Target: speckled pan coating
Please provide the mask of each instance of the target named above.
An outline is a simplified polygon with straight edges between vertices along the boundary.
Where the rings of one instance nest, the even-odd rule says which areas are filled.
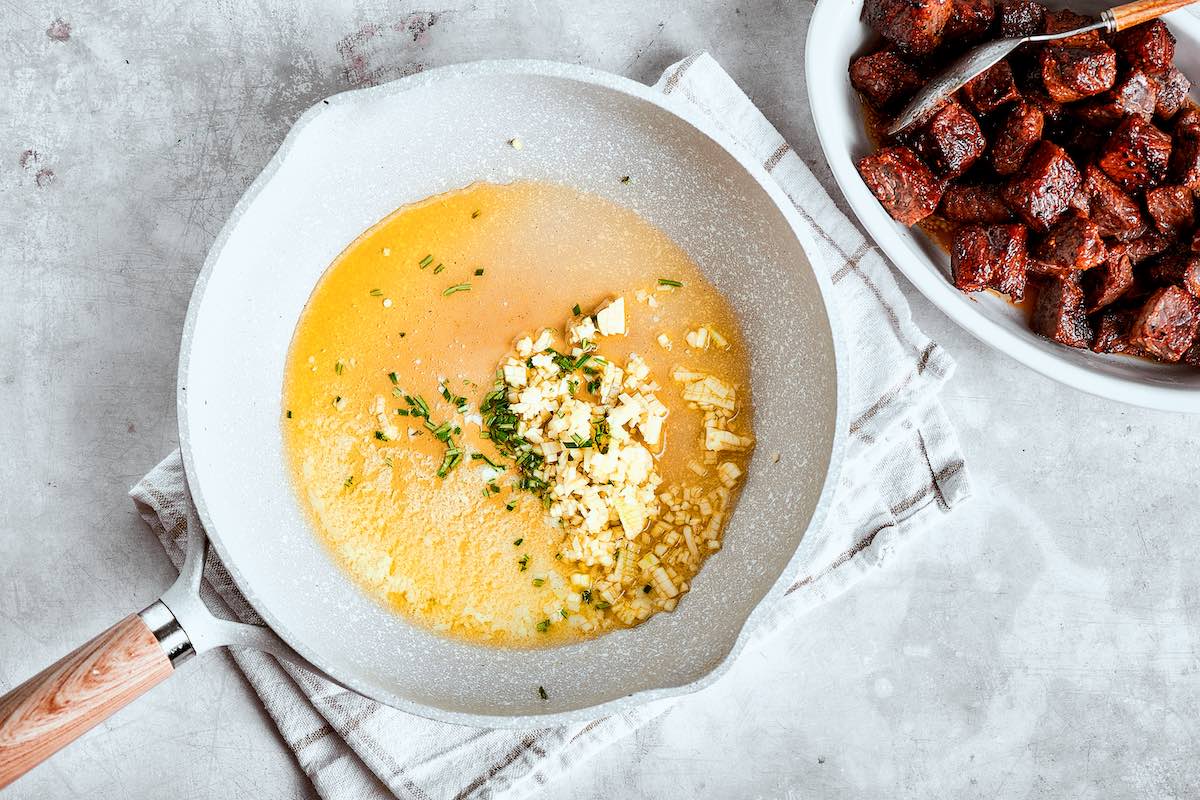
[[[763,598],[783,592],[783,576],[804,559],[803,534],[823,519],[839,469],[845,401],[827,269],[811,265],[818,250],[801,230],[793,207],[757,163],[683,104],[628,80],[587,69],[545,62],[501,61],[441,68],[384,86],[337,95],[307,111],[234,211],[209,255],[191,300],[182,341],[178,394],[181,442],[193,496],[211,539],[248,600],[288,643],[320,668],[361,693],[403,710],[449,721],[485,726],[532,727],[592,718],[641,702],[697,689],[717,678],[741,646]],[[675,613],[658,615],[642,627],[551,650],[488,649],[434,636],[376,604],[339,571],[307,525],[284,470],[279,403],[286,349],[305,301],[327,265],[359,233],[401,205],[480,180],[504,182],[516,179],[549,180],[596,193],[633,209],[663,230],[691,254],[738,310],[751,348],[758,445],[740,505],[729,526],[724,550],[710,559]],[[524,140],[520,152],[505,143],[513,136]]]

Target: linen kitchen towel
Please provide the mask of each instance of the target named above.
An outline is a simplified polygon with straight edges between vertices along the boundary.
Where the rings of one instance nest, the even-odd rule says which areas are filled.
[[[916,328],[886,262],[833,203],[808,168],[711,56],[700,52],[670,67],[654,88],[694,106],[757,157],[791,199],[820,250],[821,261],[831,273],[835,301],[842,321],[849,371],[849,437],[843,474],[824,528],[810,531],[801,544],[801,567],[751,635],[765,637],[882,564],[897,542],[931,526],[970,495],[964,460],[937,395],[955,366],[946,353]],[[232,657],[255,689],[318,793],[329,800],[399,797],[423,800],[526,796],[601,747],[666,713],[676,700],[666,700],[582,724],[524,731],[475,729],[431,721],[391,709],[257,651],[232,650]],[[180,455],[176,451],[134,487],[130,495],[177,567],[182,563],[188,524],[197,524],[186,487]],[[262,624],[211,550],[206,571],[205,599],[244,621]]]

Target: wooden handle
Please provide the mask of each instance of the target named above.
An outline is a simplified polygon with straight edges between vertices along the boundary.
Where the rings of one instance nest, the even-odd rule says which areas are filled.
[[[1121,5],[1110,10],[1117,31],[1124,30],[1144,23],[1168,13],[1192,4],[1195,0],[1135,0],[1137,1]]]
[[[0,790],[4,787],[169,676],[174,669],[152,632],[137,614],[132,614],[0,698]]]

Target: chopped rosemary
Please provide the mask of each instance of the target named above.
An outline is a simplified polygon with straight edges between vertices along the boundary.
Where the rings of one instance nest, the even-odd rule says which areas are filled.
[[[536,587],[540,587],[544,585],[546,579],[540,578],[533,578],[532,581],[532,585]]]
[[[594,607],[598,610],[605,610],[611,608],[611,603],[603,600],[595,602]]]
[[[548,694],[543,686],[539,686],[538,691],[539,697],[543,700],[548,700]]]
[[[389,379],[394,386],[398,386],[398,375],[395,371],[388,373]]]
[[[536,630],[541,633],[546,633],[551,625],[549,618],[544,619],[536,624]]]
[[[473,452],[470,459],[484,461],[489,466],[495,469],[504,470],[505,466],[494,461],[484,453],[477,452]]]
[[[474,275],[478,277],[478,276],[482,276],[486,273],[485,272],[484,268],[476,268],[474,271]]]
[[[478,208],[476,210],[472,212],[471,217],[472,219],[476,219],[480,216],[481,212]]]
[[[369,294],[374,297],[380,297],[384,294],[381,289],[376,288],[371,290],[370,290]]]
[[[290,419],[293,417],[293,413],[290,409],[286,411],[286,417]]]
[[[572,309],[573,315],[576,316],[581,316],[581,307],[579,304],[575,304]]]
[[[592,594],[590,589],[584,589],[581,593],[581,601],[587,604],[590,604],[592,600]]]
[[[523,537],[515,540],[513,543],[514,546],[519,546],[524,542]]]
[[[374,433],[374,439],[381,441],[391,441],[390,437],[387,436],[384,432],[380,430],[376,430]]]
[[[438,263],[433,270],[433,274],[437,275],[441,273],[445,268],[444,263]]]
[[[515,509],[515,503],[513,502],[508,502],[510,503],[506,503],[505,507],[506,511],[511,512]]]
[[[648,594],[650,593],[652,589],[651,585],[647,584],[648,585],[644,585],[642,589],[643,593]]]
[[[518,559],[518,564],[521,566],[519,571],[523,572],[528,570],[529,558],[528,554],[524,554],[521,559]]]
[[[433,261],[433,257],[431,254],[427,254],[419,263],[420,268],[423,269],[430,265]]]
[[[344,363],[340,360],[335,362],[334,370],[337,375],[343,375],[345,367]]]
[[[448,296],[458,292],[470,291],[471,287],[470,283],[461,283],[449,287],[442,292],[442,296]]]
[[[663,286],[667,286],[674,287],[678,288],[683,287],[683,283],[677,280],[659,277],[658,280],[658,285]]]
[[[343,484],[344,488],[351,488],[354,484],[354,476],[352,475],[345,480]]]
[[[628,184],[631,182],[631,178],[629,175],[625,175],[620,178],[620,182],[623,184]]]
[[[567,619],[568,617],[568,612],[564,609],[560,609],[560,615],[563,619]]]

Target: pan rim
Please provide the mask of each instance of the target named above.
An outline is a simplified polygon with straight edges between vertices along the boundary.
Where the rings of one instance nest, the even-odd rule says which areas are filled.
[[[800,215],[784,191],[741,145],[686,105],[631,79],[587,67],[534,59],[503,59],[466,62],[435,68],[382,85],[350,90],[319,100],[296,120],[273,156],[238,201],[211,246],[194,285],[181,336],[176,397],[180,448],[189,492],[207,536],[239,590],[268,626],[302,657],[343,686],[395,709],[430,719],[475,727],[516,729],[553,726],[588,721],[632,707],[695,692],[713,683],[728,670],[766,614],[770,601],[779,597],[798,562],[802,538],[825,522],[840,476],[846,443],[847,387],[847,356],[829,272],[823,267],[816,240],[802,228]],[[437,83],[496,76],[557,78],[610,90],[644,101],[678,118],[730,154],[766,194],[785,220],[804,252],[816,280],[830,329],[834,363],[835,417],[828,467],[817,502],[796,550],[769,589],[743,621],[731,648],[705,674],[690,682],[643,690],[583,708],[535,715],[484,714],[456,711],[412,701],[334,669],[303,638],[292,633],[265,607],[223,543],[198,484],[189,477],[197,472],[190,435],[186,384],[197,318],[210,278],[242,216],[273,177],[306,127],[333,106],[384,97]]]

